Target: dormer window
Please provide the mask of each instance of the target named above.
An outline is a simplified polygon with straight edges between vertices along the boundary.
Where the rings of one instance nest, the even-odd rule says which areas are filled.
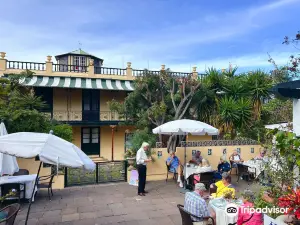
[[[79,66],[86,66],[86,57],[84,56],[74,56],[74,65]]]
[[[74,56],[73,60],[74,60],[75,71],[76,70],[81,71],[85,71],[86,67],[86,57],[84,56]]]

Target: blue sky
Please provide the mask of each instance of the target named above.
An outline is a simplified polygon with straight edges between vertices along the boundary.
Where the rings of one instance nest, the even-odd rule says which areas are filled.
[[[83,1],[69,0],[54,0],[50,1],[32,0],[21,0],[17,1],[2,1],[0,19],[0,51],[6,51],[8,60],[35,61],[40,62],[45,61],[47,55],[56,55],[78,49],[81,41],[82,49],[104,59],[104,66],[111,67],[125,67],[127,61],[132,61],[132,68],[142,68],[159,69],[162,63],[174,71],[182,71],[189,72],[192,66],[197,66],[198,71],[203,71],[207,68],[213,66],[219,69],[228,67],[229,62],[239,67],[240,71],[257,68],[268,70],[272,68],[268,62],[268,52],[275,59],[277,63],[282,65],[287,63],[289,55],[297,52],[294,47],[281,44],[285,35],[294,35],[299,30],[300,6],[300,0],[213,0],[209,1],[199,0],[90,0]]]

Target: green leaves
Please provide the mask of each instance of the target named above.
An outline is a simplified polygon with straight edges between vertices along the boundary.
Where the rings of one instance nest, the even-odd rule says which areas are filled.
[[[0,118],[4,121],[6,126],[9,133],[22,132],[34,132],[49,133],[50,129],[54,131],[54,134],[68,141],[72,141],[72,127],[68,125],[55,123],[45,114],[40,111],[49,107],[42,101],[41,97],[37,97],[32,89],[24,87],[19,84],[19,79],[24,78],[30,77],[33,73],[28,70],[20,74],[8,74],[9,79],[5,78],[0,78],[0,92],[1,96],[0,107]]]

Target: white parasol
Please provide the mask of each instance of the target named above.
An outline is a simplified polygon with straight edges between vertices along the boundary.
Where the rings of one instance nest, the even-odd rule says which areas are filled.
[[[176,135],[190,135],[188,134],[195,135],[218,135],[219,133],[218,129],[211,126],[211,125],[198,121],[186,119],[181,119],[183,120],[177,120],[169,122],[166,123],[153,129],[153,133],[155,134]],[[186,165],[186,143],[185,146],[184,161],[184,165]],[[186,182],[184,182],[184,189],[186,186]]]
[[[16,157],[9,155],[1,153],[0,154],[0,174],[1,176],[5,174],[6,175],[13,175],[14,173],[19,171],[19,167],[17,162]],[[6,135],[8,134],[4,123],[2,122],[1,121],[0,128],[0,136]]]
[[[42,162],[49,164],[66,167],[77,168],[83,168],[91,171],[95,170],[96,165],[92,160],[75,145],[60,138],[54,135],[42,133],[20,132],[6,135],[0,137],[0,153],[8,154],[9,155],[24,158],[33,158],[39,155],[40,163],[35,183],[35,187],[37,184]],[[27,224],[29,216],[29,213],[34,193],[34,188],[33,190],[29,205],[25,224]]]

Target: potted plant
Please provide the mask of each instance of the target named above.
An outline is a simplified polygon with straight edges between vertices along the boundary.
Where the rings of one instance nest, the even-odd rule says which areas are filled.
[[[134,169],[135,162],[136,158],[135,155],[136,157],[136,152],[131,149],[130,149],[128,150],[127,150],[125,154],[125,158],[127,161],[129,165],[128,170],[130,171]]]
[[[287,208],[287,214],[293,215],[294,217],[293,221],[293,225],[300,225],[300,191],[299,187],[296,191],[289,188],[290,191],[291,192],[278,198],[278,206],[280,207]]]

